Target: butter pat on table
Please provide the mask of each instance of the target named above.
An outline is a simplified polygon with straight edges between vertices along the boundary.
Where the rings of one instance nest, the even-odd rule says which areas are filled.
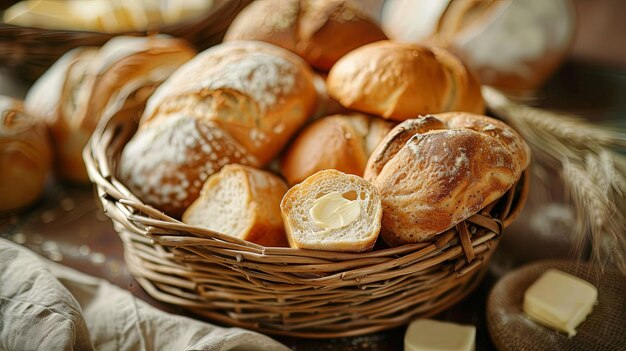
[[[412,322],[409,326],[406,333],[404,341],[404,351],[471,351],[475,350],[475,338],[476,330],[474,326],[469,326],[446,322],[424,319],[419,319]]]
[[[537,322],[553,329],[567,333],[570,338],[576,334],[575,328],[584,321],[591,312],[597,301],[598,292],[595,286],[588,282],[577,277],[555,269],[549,269],[539,279],[528,288],[524,295],[523,310],[529,317]]]

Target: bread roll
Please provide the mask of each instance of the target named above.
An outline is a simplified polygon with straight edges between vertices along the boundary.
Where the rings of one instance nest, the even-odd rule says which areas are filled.
[[[530,162],[530,151],[523,139],[510,126],[492,118],[466,113],[445,113],[405,121],[394,128],[377,148],[368,161],[364,176],[380,191],[383,207],[382,238],[392,246],[429,240],[479,211],[490,203],[503,195],[519,178]]]
[[[203,52],[177,70],[150,98],[136,134],[126,146],[121,156],[119,176],[140,199],[177,218],[198,196],[202,183],[211,175],[230,163],[240,163],[257,167],[267,164],[282,148],[291,136],[307,119],[313,110],[316,96],[311,70],[299,57],[281,48],[266,43],[238,41],[219,45]]]
[[[286,193],[280,205],[290,247],[296,248],[351,252],[361,252],[371,250],[375,243],[381,226],[382,209],[380,196],[374,186],[360,177],[353,175],[348,175],[335,170],[324,170],[316,173],[292,188]]]
[[[382,41],[363,46],[351,52],[339,60],[329,73],[327,80],[329,94],[345,107],[399,121],[416,117],[422,114],[452,111],[464,111],[478,113],[484,113],[484,106],[479,84],[474,76],[456,57],[442,49],[425,47],[413,44],[405,44],[388,41]]]
[[[317,172],[326,169],[335,169],[345,173],[363,176],[364,169],[368,158],[379,143],[393,127],[392,123],[374,117],[358,114],[350,115],[336,115],[324,117],[315,121],[300,133],[289,147],[281,163],[281,170],[290,185],[298,183]]]
[[[458,56],[477,73],[482,83],[509,90],[526,90],[538,88],[562,62],[573,41],[575,29],[575,13],[571,0],[486,1],[464,0],[433,0],[427,1],[395,0],[386,2],[383,14],[383,28],[391,39],[416,43],[425,42],[446,48]]]
[[[25,114],[22,102],[0,95],[0,212],[15,210],[30,204],[38,198],[43,191],[46,180],[51,167],[52,152],[48,137],[48,133],[44,124]]]
[[[225,41],[238,40],[256,40],[265,41],[285,48],[300,55],[316,68],[323,71],[328,71],[337,60],[353,49],[368,43],[386,39],[386,37],[376,22],[367,12],[358,1],[346,0],[266,0],[252,2],[236,17],[225,35]]]
[[[144,108],[145,102],[155,88],[183,63],[191,58],[196,53],[183,40],[157,36],[148,38],[132,37],[116,37],[108,42],[101,48],[78,48],[67,53],[56,62],[35,84],[28,93],[25,103],[28,112],[39,119],[46,121],[51,130],[55,148],[57,172],[64,178],[76,182],[87,182],[88,178],[82,158],[82,151],[100,119],[112,118],[119,113],[131,116],[138,116]]]
[[[285,182],[280,178],[268,172],[237,164],[225,165],[219,172],[209,177],[205,183],[198,198],[183,214],[183,222],[193,225],[204,227],[214,231],[230,235],[265,246],[287,246],[287,242],[280,212],[280,203],[287,189]]]

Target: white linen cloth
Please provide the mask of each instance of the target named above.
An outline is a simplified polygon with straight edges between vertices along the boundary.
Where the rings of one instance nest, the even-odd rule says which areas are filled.
[[[0,350],[189,350],[232,351],[247,350],[289,350],[285,346],[264,335],[239,328],[223,328],[188,318],[165,313],[149,305],[128,292],[101,279],[84,274],[41,257],[21,246],[0,238]]]

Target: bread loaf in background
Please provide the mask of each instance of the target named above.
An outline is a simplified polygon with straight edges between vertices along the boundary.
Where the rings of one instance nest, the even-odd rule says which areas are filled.
[[[252,2],[236,17],[225,35],[225,41],[238,40],[258,40],[268,42],[280,46],[300,55],[314,67],[322,71],[328,71],[336,61],[350,51],[365,44],[386,39],[385,35],[375,20],[368,12],[364,4],[354,0],[265,0]]]
[[[381,41],[363,46],[342,57],[333,67],[327,77],[329,95],[345,107],[367,113],[398,121],[416,117],[423,114],[453,111],[463,111],[475,113],[484,113],[484,105],[479,84],[473,73],[456,57],[443,49],[389,41]]]
[[[360,114],[326,116],[317,120],[303,130],[299,134],[288,148],[281,162],[281,172],[291,186],[298,183],[317,172],[326,169],[334,169],[345,173],[363,176],[367,160],[373,151],[393,127],[393,124],[382,119]]]
[[[394,128],[377,148],[368,161],[365,176],[380,192],[383,208],[383,215],[381,235],[388,244],[395,246],[429,240],[479,211],[493,201],[500,197],[520,178],[522,171],[528,167],[530,160],[530,151],[526,143],[511,127],[493,118],[466,113],[443,113],[405,121]]]
[[[118,173],[130,190],[143,201],[175,217],[180,217],[186,208],[197,198],[203,183],[226,164],[237,163],[258,167],[266,165],[283,147],[291,137],[305,122],[313,111],[316,97],[312,71],[302,59],[287,50],[262,42],[237,41],[218,45],[203,52],[177,70],[165,83],[160,86],[148,102],[137,132],[122,152]]]
[[[33,203],[43,192],[47,177],[50,172],[52,164],[52,152],[47,130],[44,124],[25,113],[22,102],[0,95],[0,212],[16,210]]]
[[[250,167],[237,164],[225,165],[218,173],[211,175],[203,186],[199,197],[185,212],[182,218],[185,223],[207,228],[217,232],[233,236],[265,246],[288,246],[282,221],[280,209],[280,203],[288,187],[282,179],[271,173]]]
[[[427,1],[395,0],[386,2],[382,18],[382,25],[387,35],[394,40],[417,43],[427,43],[446,48],[458,56],[478,74],[481,82],[514,92],[536,89],[546,81],[564,59],[573,42],[575,29],[575,11],[571,0],[480,1],[470,0],[433,0]]]
[[[62,178],[77,182],[89,182],[82,158],[82,151],[99,121],[103,119],[114,118],[117,114],[138,118],[144,107],[147,99],[157,86],[167,78],[177,68],[195,55],[195,51],[182,40],[160,36],[150,37],[117,37],[112,39],[101,48],[84,47],[72,50],[60,58],[33,86],[28,93],[25,102],[28,113],[45,122],[50,127],[55,151],[55,164],[57,171]]]
[[[376,242],[381,226],[382,207],[380,197],[376,188],[362,178],[354,175],[348,175],[336,170],[324,170],[314,174],[290,189],[285,195],[280,205],[288,240],[291,247],[295,248],[350,252],[361,252],[371,250]]]

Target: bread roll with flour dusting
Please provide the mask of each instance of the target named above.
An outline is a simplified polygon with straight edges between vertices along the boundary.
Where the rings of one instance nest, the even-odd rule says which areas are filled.
[[[57,172],[64,178],[76,182],[89,182],[82,156],[83,149],[100,120],[107,120],[111,118],[138,118],[145,106],[146,101],[159,84],[166,80],[178,67],[195,55],[195,51],[183,40],[164,36],[142,37],[130,37],[120,36],[112,39],[100,48],[86,47],[77,48],[65,54],[36,82],[27,95],[25,105],[28,113],[48,124],[54,142]]]
[[[280,212],[280,203],[287,189],[287,185],[281,178],[268,172],[237,164],[231,164],[224,167],[217,173],[212,175],[204,184],[200,196],[185,212],[183,216],[183,222],[207,228],[222,233],[230,235],[265,246],[287,246],[287,242]]]
[[[324,170],[314,174],[290,189],[284,197],[280,205],[288,239],[291,247],[296,248],[351,252],[359,252],[371,250],[375,243],[380,230],[382,211],[381,201],[377,189],[362,178],[354,175],[348,175],[336,170]]]
[[[121,157],[119,173],[125,183],[140,199],[177,218],[197,197],[204,181],[227,164],[238,163],[257,167],[264,166],[281,150],[291,136],[307,119],[313,110],[316,97],[312,72],[306,63],[293,53],[273,45],[259,42],[238,41],[218,45],[203,52],[177,70],[150,98],[136,134],[125,147]]]
[[[429,240],[479,211],[490,203],[503,195],[520,178],[522,171],[528,167],[530,160],[530,151],[526,143],[511,127],[493,118],[465,113],[444,113],[405,121],[394,128],[374,152],[368,161],[364,177],[380,191],[383,208],[383,215],[381,235],[386,242],[393,246]]]

